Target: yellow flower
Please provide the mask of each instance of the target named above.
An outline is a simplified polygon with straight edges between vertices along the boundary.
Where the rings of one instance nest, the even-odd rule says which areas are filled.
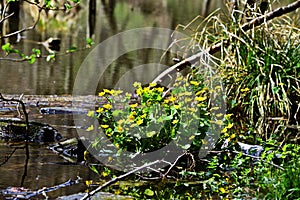
[[[193,135],[189,137],[189,140],[193,140],[195,137],[195,135]]]
[[[183,78],[183,76],[180,76],[176,78],[176,81],[181,81]]]
[[[247,88],[241,89],[241,92],[248,92],[250,90],[247,86]]]
[[[224,128],[223,128],[221,132],[224,133],[228,132],[227,131],[227,127],[226,127]]]
[[[233,123],[229,123],[227,126],[228,130],[229,129],[233,127]]]
[[[146,112],[145,114],[141,115],[140,118],[146,118],[147,116]]]
[[[172,121],[172,124],[176,124],[180,121],[177,119],[176,119]]]
[[[173,102],[177,99],[176,98],[175,96],[171,96],[169,99],[169,102]]]
[[[179,104],[177,104],[175,105],[174,106],[175,109],[180,109],[181,107],[181,105]]]
[[[103,89],[104,92],[108,94],[111,94],[111,91],[107,89]]]
[[[115,145],[116,148],[120,148],[120,146],[117,142]]]
[[[97,95],[99,96],[100,96],[100,97],[105,95],[105,92],[101,92]]]
[[[94,130],[94,126],[92,125],[86,129],[86,131],[90,131]]]
[[[141,96],[143,92],[142,88],[138,88],[136,91],[136,94],[139,96]]]
[[[93,180],[86,180],[85,182],[88,187],[93,184]]]
[[[225,118],[228,119],[234,114],[227,114],[226,113]]]
[[[95,111],[98,113],[102,113],[104,109],[103,108],[99,108]]]
[[[143,123],[143,119],[141,119],[136,122],[137,125],[141,125]]]
[[[149,84],[150,87],[154,87],[158,84],[154,82],[153,82]]]
[[[122,127],[120,126],[118,126],[117,129],[117,131],[122,132],[124,131]]]
[[[223,193],[227,193],[227,191],[222,187],[218,189],[221,191],[219,192]]]
[[[117,190],[115,190],[114,193],[116,195],[120,195],[122,191],[119,189]]]
[[[106,110],[110,110],[112,107],[112,105],[110,104],[105,104],[104,106],[103,104],[103,108],[108,109]]]
[[[190,84],[193,85],[198,86],[199,84],[199,82],[194,81],[190,81]]]
[[[94,111],[88,111],[87,116],[89,117],[93,117],[94,115]]]
[[[160,93],[161,93],[165,90],[164,89],[163,87],[159,87],[155,89]]]
[[[188,91],[184,92],[184,95],[187,96],[191,96],[192,94],[192,92],[186,92]]]
[[[133,85],[135,87],[141,87],[141,83],[137,82],[134,82]]]
[[[101,127],[105,129],[109,127],[109,125],[100,125]]]
[[[194,99],[197,101],[202,102],[200,101],[204,101],[208,98],[206,96],[202,97],[203,96],[198,96]]]
[[[134,103],[136,104],[131,104],[130,107],[132,108],[136,108],[138,105],[138,103]]]
[[[108,176],[108,173],[104,171],[100,174],[104,177]]]
[[[210,111],[219,110],[221,108],[219,107],[212,107],[210,110]]]
[[[120,94],[124,92],[121,90],[114,90],[113,96],[114,94],[115,96]]]

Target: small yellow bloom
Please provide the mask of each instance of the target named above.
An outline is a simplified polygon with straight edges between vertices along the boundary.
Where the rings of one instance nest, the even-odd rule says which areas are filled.
[[[164,89],[163,87],[159,87],[155,89],[160,93],[161,93],[165,90]]]
[[[97,95],[99,96],[100,96],[100,97],[105,95],[105,92],[101,92]]]
[[[120,195],[122,191],[119,189],[117,190],[115,190],[114,193],[116,195]]]
[[[174,106],[175,109],[180,109],[181,107],[181,105],[179,104],[177,104],[175,105]]]
[[[125,130],[120,126],[118,126],[117,129],[117,131],[122,132]]]
[[[192,94],[192,92],[186,92],[188,91],[184,92],[184,95],[187,96],[191,96]]]
[[[233,139],[237,136],[234,134],[233,134],[229,137],[232,139]]]
[[[88,111],[87,116],[89,117],[93,117],[94,115],[94,111]]]
[[[115,145],[116,148],[120,148],[120,146],[117,142]]]
[[[108,176],[108,173],[104,171],[100,174],[104,177]]]
[[[183,76],[180,76],[176,78],[176,81],[180,81],[183,80]]]
[[[123,93],[123,91],[121,90],[114,90],[113,96],[114,94],[115,96]]]
[[[111,91],[107,89],[103,89],[104,92],[108,94],[111,94]]]
[[[145,114],[141,115],[140,118],[146,118],[147,116],[146,112]]]
[[[208,98],[206,96],[202,97],[203,96],[198,96],[194,99],[197,101],[201,102],[206,100]]]
[[[86,131],[90,131],[94,130],[94,126],[92,125],[86,129]]]
[[[233,123],[229,123],[227,126],[228,130],[229,129],[233,127]]]
[[[228,119],[234,114],[227,114],[226,113],[225,118]]]
[[[88,187],[93,184],[93,180],[86,180],[85,182]]]
[[[136,104],[131,104],[130,107],[132,108],[136,108],[138,105],[138,103],[134,103]]]
[[[176,124],[180,121],[177,119],[176,119],[172,121],[172,124]]]
[[[101,113],[105,110],[103,108],[99,108],[95,111],[98,113]]]
[[[112,107],[112,105],[110,104],[105,104],[104,106],[103,104],[103,108],[108,109],[106,110],[110,110]]]
[[[251,90],[247,87],[248,88],[241,89],[241,92],[247,92]]]
[[[153,82],[149,84],[150,87],[154,87],[158,84],[154,82]]]
[[[219,192],[223,193],[227,193],[227,191],[222,187],[218,189],[221,191]]]
[[[190,81],[190,84],[193,85],[198,86],[199,84],[199,82],[194,81]]]
[[[136,94],[139,96],[141,96],[143,92],[142,88],[138,88],[136,91]]]
[[[141,119],[136,122],[137,125],[141,125],[143,123],[143,119]]]
[[[109,128],[109,125],[101,125],[100,124],[101,128],[107,129],[105,128]]]
[[[171,96],[169,99],[169,102],[173,102],[177,99],[176,98],[175,96]]]
[[[219,110],[221,108],[219,107],[212,107],[210,110],[210,111]]]
[[[221,132],[224,133],[228,132],[227,131],[227,127],[226,127],[224,128],[223,128]]]
[[[139,82],[134,82],[133,85],[135,87],[141,87],[141,83]]]
[[[195,136],[196,135],[193,135],[189,137],[189,140],[194,140]]]

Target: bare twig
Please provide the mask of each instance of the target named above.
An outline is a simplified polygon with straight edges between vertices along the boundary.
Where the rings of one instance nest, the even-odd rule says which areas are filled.
[[[114,178],[102,185],[97,188],[91,192],[87,193],[84,197],[81,198],[81,200],[84,200],[94,195],[101,190],[116,182],[125,178],[132,174],[133,174],[143,169],[147,168],[160,162],[161,162],[160,160],[156,160],[156,161],[146,164],[134,169],[134,170],[128,172],[120,176]]]

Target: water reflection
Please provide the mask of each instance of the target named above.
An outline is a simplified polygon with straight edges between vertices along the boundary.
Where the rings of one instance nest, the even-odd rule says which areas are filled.
[[[202,1],[164,0],[153,1],[151,0],[122,0],[118,1],[112,0],[89,0],[73,11],[65,15],[61,13],[54,18],[54,14],[48,13],[48,18],[43,14],[35,30],[24,32],[16,38],[10,38],[9,42],[14,43],[14,47],[18,48],[27,54],[30,54],[32,48],[39,48],[45,56],[50,53],[44,47],[38,44],[38,42],[45,41],[51,37],[61,38],[61,48],[60,52],[64,52],[68,49],[73,46],[80,48],[85,47],[86,43],[85,39],[90,37],[98,44],[109,37],[122,31],[140,27],[157,27],[174,28],[178,23],[186,24],[197,15],[201,13],[202,7]],[[54,62],[45,62],[45,59],[39,59],[32,65],[25,62],[11,62],[0,60],[0,89],[1,93],[18,94],[22,93],[29,94],[71,94],[77,71],[83,61],[92,49],[89,49],[72,54],[58,56]],[[110,87],[116,83],[120,77],[135,66],[142,64],[154,62],[158,62],[161,54],[150,50],[146,50],[141,52],[134,52],[124,55],[113,64],[106,73],[105,78],[99,83],[99,87]],[[33,7],[28,8],[27,4],[23,2],[21,8],[11,7],[11,9],[19,10],[19,15],[15,15],[14,21],[10,21],[7,29],[1,29],[8,32],[21,28],[31,26],[37,14]],[[147,76],[154,76],[160,71],[155,69]],[[8,41],[6,38],[1,44]],[[21,41],[16,43],[17,39]],[[6,55],[0,55],[2,58]]]

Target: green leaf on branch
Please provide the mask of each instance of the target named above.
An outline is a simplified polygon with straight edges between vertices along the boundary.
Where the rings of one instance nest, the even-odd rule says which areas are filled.
[[[11,43],[7,43],[3,45],[2,46],[2,50],[6,52],[6,55],[8,55],[12,53],[17,53],[18,55],[19,51],[20,50],[13,49],[10,44]]]

